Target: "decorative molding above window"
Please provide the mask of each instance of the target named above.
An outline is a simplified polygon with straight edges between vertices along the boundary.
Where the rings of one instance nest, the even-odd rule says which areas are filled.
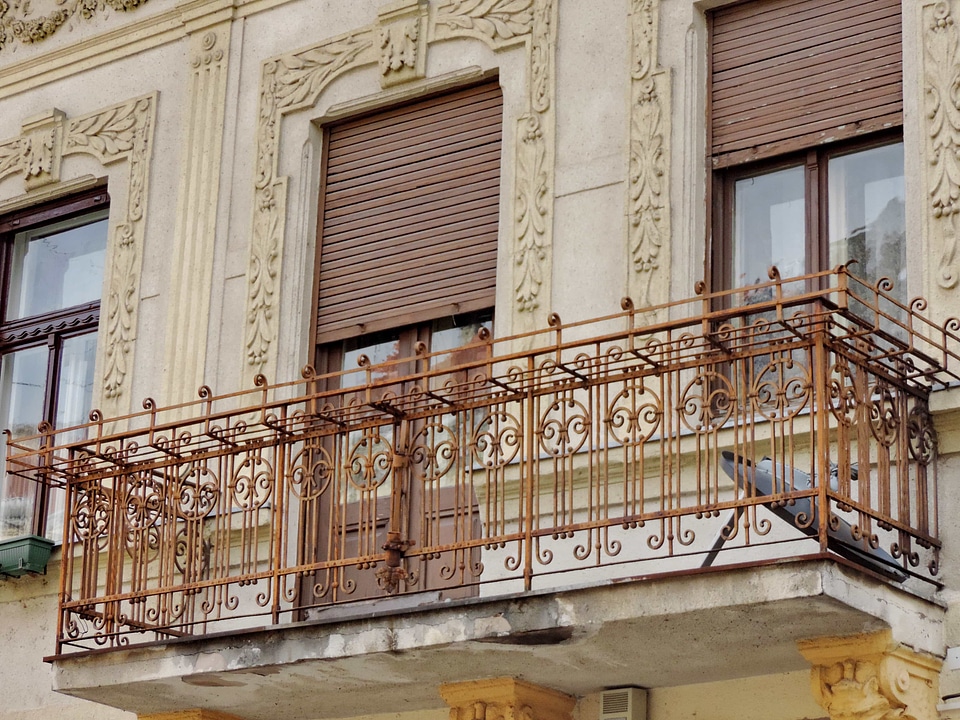
[[[65,2],[58,0],[0,0],[0,52],[18,43],[31,44],[40,42],[52,36],[65,26],[69,28],[74,24],[105,16],[111,11],[120,12],[128,12],[145,4],[149,0],[72,0]]]

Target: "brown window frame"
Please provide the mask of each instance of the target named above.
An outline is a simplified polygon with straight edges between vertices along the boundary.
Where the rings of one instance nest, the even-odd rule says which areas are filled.
[[[719,290],[734,289],[731,264],[733,259],[735,183],[739,180],[793,167],[804,166],[805,240],[805,273],[829,270],[827,166],[831,158],[903,142],[902,128],[873,133],[853,140],[822,144],[800,151],[760,161],[732,165],[713,172],[711,190],[711,236],[705,261],[705,276],[711,279],[712,288]]]
[[[63,343],[68,339],[97,332],[99,326],[101,299],[27,317],[7,321],[6,314],[10,298],[13,263],[14,240],[18,233],[84,217],[108,209],[111,202],[106,187],[101,185],[88,191],[35,206],[0,217],[0,358],[14,352],[43,346],[47,346],[47,364],[41,422],[53,425],[57,415],[57,389],[60,381]],[[33,518],[30,529],[31,534],[43,536],[48,532],[48,511],[52,488],[38,488],[33,509]]]

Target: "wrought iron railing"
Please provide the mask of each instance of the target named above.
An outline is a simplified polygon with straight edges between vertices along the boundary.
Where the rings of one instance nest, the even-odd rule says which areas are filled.
[[[306,369],[302,381],[276,386],[258,377],[255,389],[217,397],[204,387],[195,403],[162,409],[146,399],[144,412],[107,420],[94,411],[90,424],[8,441],[7,472],[66,490],[58,652],[176,638],[319,617],[336,604],[380,599],[377,612],[389,612],[415,593],[417,603],[475,594],[486,595],[791,557],[832,556],[895,582],[938,581],[936,438],[927,406],[930,389],[957,381],[958,322],[936,325],[922,318],[923,301],[900,305],[881,286],[865,287],[842,266],[832,272],[767,283],[735,292],[707,294],[659,308],[635,310],[568,326],[555,317],[542,332],[502,339],[482,335],[462,350],[406,358],[322,377]]]

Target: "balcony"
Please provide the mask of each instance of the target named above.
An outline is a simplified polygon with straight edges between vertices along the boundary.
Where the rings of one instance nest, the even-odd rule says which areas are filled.
[[[298,382],[272,385],[260,376],[251,390],[218,396],[203,386],[195,403],[160,409],[148,398],[141,413],[108,419],[93,411],[90,424],[8,441],[7,472],[66,491],[66,513],[56,640],[58,661],[83,651],[191,641],[278,626],[300,627],[339,618],[401,615],[417,608],[486,603],[566,589],[734,572],[793,561],[827,561],[921,597],[938,588],[937,439],[927,406],[930,392],[957,380],[959,337],[955,320],[939,327],[922,317],[923,301],[900,305],[881,286],[869,288],[841,267],[831,272],[766,283],[735,292],[706,294],[655,309],[633,309],[587,322],[565,325],[554,315],[544,331],[500,339],[483,336],[458,351],[419,355],[324,376],[307,367]]]

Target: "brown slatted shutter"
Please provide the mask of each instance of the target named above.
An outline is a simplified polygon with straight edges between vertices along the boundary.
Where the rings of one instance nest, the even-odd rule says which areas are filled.
[[[326,342],[381,329],[492,307],[495,294],[503,98],[496,81],[435,97],[328,127],[323,197],[317,323],[317,342]]]
[[[719,167],[770,156],[902,124],[901,0],[755,0],[714,11],[712,15],[711,50],[711,141],[715,167]]]

